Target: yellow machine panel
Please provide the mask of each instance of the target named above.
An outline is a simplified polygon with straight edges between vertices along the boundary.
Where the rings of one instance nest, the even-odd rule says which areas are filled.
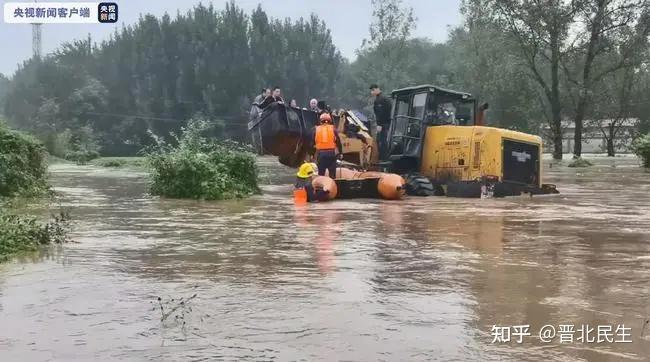
[[[423,147],[421,169],[423,175],[442,183],[446,183],[450,181],[471,181],[479,179],[484,176],[498,176],[500,181],[508,178],[525,183],[541,186],[541,165],[542,141],[540,137],[515,131],[483,126],[432,126],[427,128]],[[509,172],[508,164],[518,162],[535,161],[535,179],[523,181],[517,178],[517,171]]]

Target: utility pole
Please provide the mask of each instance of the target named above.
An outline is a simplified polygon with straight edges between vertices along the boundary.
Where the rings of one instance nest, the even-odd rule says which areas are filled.
[[[40,58],[42,53],[42,45],[41,28],[42,24],[40,23],[32,23],[32,43],[33,57],[36,58]]]
[[[42,34],[41,28],[42,24],[40,23],[32,23],[32,43],[33,57],[41,59],[40,58],[42,54],[42,38],[41,34]]]

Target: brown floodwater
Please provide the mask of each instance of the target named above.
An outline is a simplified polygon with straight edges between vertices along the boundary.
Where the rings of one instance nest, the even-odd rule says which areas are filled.
[[[421,360],[578,360],[599,361],[646,360],[650,354],[650,326],[643,327],[650,314],[650,177],[633,158],[599,159],[596,166],[585,170],[560,167],[545,170],[546,181],[556,183],[563,194],[549,197],[498,199],[409,198],[398,203],[378,200],[339,201],[295,207],[290,198],[291,170],[278,165],[272,157],[261,160],[265,194],[241,201],[201,202],[163,199],[147,196],[144,173],[64,165],[52,166],[52,180],[74,220],[73,244],[52,248],[0,265],[0,361],[280,360],[412,361]],[[510,342],[493,342],[493,326],[505,328],[528,324],[530,334],[520,344],[513,334]],[[575,327],[574,340],[560,341],[559,333],[549,343],[541,340],[538,333],[543,325]],[[578,342],[579,327],[595,328],[591,338],[598,338],[598,325],[604,330],[601,343]],[[619,344],[606,339],[607,326],[612,327],[612,339],[631,341]],[[630,329],[627,337],[614,332],[620,324]],[[160,304],[168,316],[161,322]]]

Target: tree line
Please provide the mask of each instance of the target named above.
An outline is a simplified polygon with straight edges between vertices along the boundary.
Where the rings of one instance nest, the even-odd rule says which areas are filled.
[[[151,141],[148,133],[164,134],[179,130],[188,118],[198,117],[211,120],[228,136],[240,136],[245,132],[246,118],[239,117],[249,110],[253,98],[262,86],[281,85],[285,93],[305,103],[309,98],[333,94],[344,60],[332,41],[329,29],[316,15],[294,21],[269,18],[260,6],[249,15],[231,1],[221,11],[211,6],[198,5],[187,13],[157,18],[151,15],[143,15],[136,24],[124,27],[101,44],[94,44],[90,38],[67,43],[48,57],[27,60],[12,77],[4,101],[4,113],[11,123],[47,138],[70,129],[74,132],[83,126],[91,128],[104,152],[117,153],[124,149],[130,152]]]
[[[650,14],[648,0],[463,0],[461,9],[463,24],[449,30],[449,38],[443,44],[412,36],[418,14],[399,0],[372,0],[373,15],[368,37],[360,44],[353,62],[348,61],[339,52],[324,21],[314,14],[306,19],[273,19],[259,6],[248,14],[232,0],[222,9],[201,5],[175,17],[143,15],[136,24],[124,27],[107,40],[95,45],[90,38],[74,40],[46,57],[27,60],[10,79],[0,76],[0,101],[4,100],[4,116],[14,125],[32,131],[54,149],[65,131],[70,141],[93,138],[105,154],[131,154],[152,141],[149,133],[162,134],[179,130],[189,118],[198,117],[214,123],[219,137],[246,139],[246,115],[252,101],[262,87],[280,85],[285,96],[305,106],[311,97],[325,100],[333,106],[360,108],[372,117],[368,84],[379,83],[385,91],[419,83],[432,83],[449,88],[467,91],[490,104],[488,124],[534,133],[548,129],[555,159],[561,157],[565,121],[576,125],[574,153],[579,156],[584,123],[592,119],[607,119],[595,125],[612,146],[627,136],[621,132],[624,119],[637,118],[647,121],[650,117],[650,68],[648,40],[650,29]]]

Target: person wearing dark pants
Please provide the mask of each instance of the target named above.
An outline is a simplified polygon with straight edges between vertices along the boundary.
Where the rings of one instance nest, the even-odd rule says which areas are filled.
[[[339,137],[332,123],[331,115],[328,113],[323,113],[320,117],[320,125],[316,127],[313,138],[317,155],[316,160],[319,176],[324,176],[326,171],[330,172],[328,176],[334,179],[336,177],[337,157],[337,149],[339,158],[342,158],[342,145]]]
[[[323,177],[326,173],[328,170],[330,178],[335,178],[337,165],[336,160],[337,160],[335,150],[319,150],[317,157],[318,175]]]
[[[375,97],[373,108],[377,125],[377,132],[376,136],[378,143],[380,155],[385,156],[388,151],[389,146],[388,143],[388,136],[391,123],[391,118],[392,102],[388,97],[384,96],[380,88],[377,84],[372,84],[370,87],[371,95]]]

